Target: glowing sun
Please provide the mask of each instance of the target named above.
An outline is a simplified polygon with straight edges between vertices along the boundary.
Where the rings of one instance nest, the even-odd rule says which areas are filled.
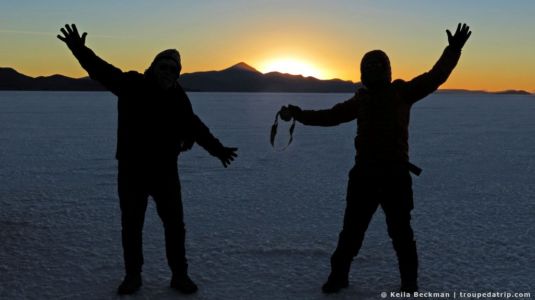
[[[313,76],[311,77],[322,78],[323,76],[323,72],[312,64],[302,60],[290,58],[283,58],[279,59],[275,59],[265,62],[261,69],[263,73],[275,72],[286,73],[294,75]]]

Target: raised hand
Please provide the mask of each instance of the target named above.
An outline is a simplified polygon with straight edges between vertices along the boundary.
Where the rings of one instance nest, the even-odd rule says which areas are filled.
[[[455,34],[453,36],[449,30],[446,30],[448,38],[449,45],[453,48],[459,50],[461,50],[471,34],[471,31],[469,31],[469,26],[463,23],[464,24],[459,23],[456,30]]]
[[[222,163],[225,168],[237,157],[236,150],[237,152],[238,148],[235,148],[223,147],[218,156]]]
[[[61,33],[62,31],[63,36],[57,34],[57,38],[66,43],[69,48],[69,49],[73,50],[74,49],[78,49],[84,46],[87,33],[85,32],[80,36],[75,24],[70,25],[66,23],[65,27],[60,29]]]
[[[285,121],[289,121],[293,118],[296,118],[296,116],[300,111],[301,113],[301,108],[297,107],[299,106],[290,105],[286,106],[283,106],[280,111],[280,115],[281,119]]]

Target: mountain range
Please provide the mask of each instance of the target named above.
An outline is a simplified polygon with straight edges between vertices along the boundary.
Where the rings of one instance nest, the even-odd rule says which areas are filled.
[[[22,74],[11,68],[0,68],[0,90],[42,90],[65,91],[87,91],[104,90],[104,87],[97,82],[92,80],[87,77],[77,79],[59,75],[32,77]]]
[[[188,73],[180,75],[179,82],[186,91],[213,92],[310,92],[333,93],[353,93],[362,84],[338,79],[322,80],[312,77],[305,77],[301,75],[294,75],[277,72],[262,73],[245,63],[241,62],[223,70]],[[106,90],[103,86],[88,77],[78,78],[72,78],[60,75],[32,77],[22,74],[11,68],[0,68],[0,90],[84,91],[101,91]],[[521,90],[506,90],[508,91],[492,92],[494,94],[515,94],[530,95],[531,93]],[[489,93],[485,91],[455,90],[439,90],[440,93],[468,92],[473,93]]]
[[[345,81],[337,79],[327,80],[322,80],[312,77],[307,77],[276,72],[272,72],[264,74],[245,63],[241,62],[226,69],[218,71],[214,71],[187,73],[180,75],[179,82],[186,91],[219,92],[330,92],[350,93],[355,91],[358,85],[350,81]],[[105,90],[103,86],[88,77],[80,78],[72,78],[61,75],[43,76],[34,78],[20,73],[11,68],[0,68],[0,90],[45,90],[68,91],[96,91]]]

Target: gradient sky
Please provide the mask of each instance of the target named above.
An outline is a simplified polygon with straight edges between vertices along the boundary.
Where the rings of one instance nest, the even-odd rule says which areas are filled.
[[[333,1],[303,0],[299,1],[211,0],[196,1],[190,0],[113,0],[72,1],[62,0],[33,1],[21,0],[13,1],[1,0],[0,13],[0,66],[8,66],[30,76],[61,74],[76,77],[87,76],[62,42],[55,37],[64,23],[76,23],[80,31],[88,32],[87,45],[103,58],[124,70],[145,70],[156,53],[167,48],[177,48],[182,54],[183,72],[223,69],[242,61],[264,72],[268,70],[271,63],[278,60],[289,60],[317,70],[322,78],[339,78],[359,82],[360,74],[358,66],[364,53],[374,49],[383,49],[391,58],[394,78],[409,79],[430,69],[447,44],[445,29],[454,30],[458,22],[467,22],[474,32],[464,49],[459,65],[443,88],[458,88],[491,90],[520,89],[535,91],[535,0],[498,1],[490,0],[459,1],[435,1],[337,0]]]

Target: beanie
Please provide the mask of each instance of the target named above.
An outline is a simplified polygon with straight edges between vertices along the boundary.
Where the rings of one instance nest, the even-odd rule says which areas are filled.
[[[180,56],[179,52],[175,49],[169,49],[165,50],[156,55],[156,56],[154,59],[153,63],[160,59],[170,59],[174,61],[177,64],[178,68],[181,68],[181,63]]]

